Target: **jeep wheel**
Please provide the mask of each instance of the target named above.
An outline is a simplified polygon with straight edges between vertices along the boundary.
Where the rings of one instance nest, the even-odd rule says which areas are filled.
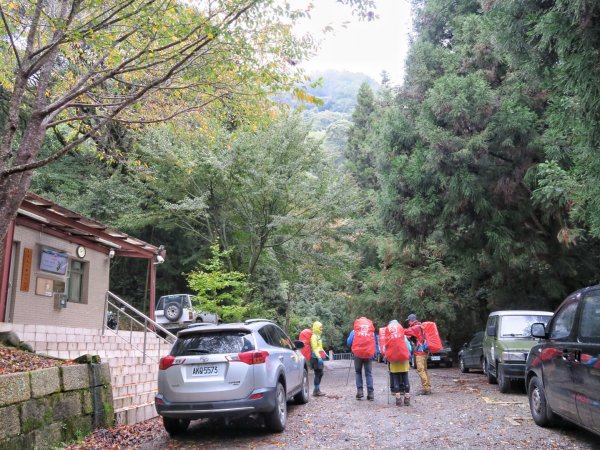
[[[546,427],[554,425],[557,420],[557,418],[548,404],[547,401],[544,388],[542,382],[535,376],[529,381],[528,394],[530,410],[535,423],[542,427]]]
[[[511,382],[510,378],[505,376],[502,366],[498,364],[497,367],[497,379],[499,390],[502,393],[506,393],[510,391],[511,383]]]
[[[265,422],[268,429],[274,432],[282,432],[285,428],[287,420],[287,411],[286,394],[285,389],[279,381],[276,388],[276,404],[274,410],[265,414]]]
[[[469,370],[465,365],[464,360],[461,356],[459,359],[459,366],[462,373],[468,373],[469,371]]]
[[[165,429],[169,434],[170,436],[174,436],[182,433],[186,431],[190,423],[190,419],[179,419],[175,418],[163,417],[163,424]]]
[[[172,303],[167,304],[164,310],[164,315],[169,321],[174,322],[178,321],[181,317],[183,313],[183,308],[179,304],[175,302],[170,302]]]
[[[303,372],[302,386],[301,391],[297,393],[294,397],[295,403],[300,404],[304,404],[308,403],[310,396],[310,386],[308,372],[305,368]]]

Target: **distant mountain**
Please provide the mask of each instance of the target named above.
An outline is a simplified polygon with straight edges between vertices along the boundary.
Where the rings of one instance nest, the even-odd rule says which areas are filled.
[[[311,73],[311,81],[308,86],[301,86],[300,88],[307,93],[318,98],[324,103],[320,106],[302,102],[288,94],[278,96],[276,100],[294,107],[302,107],[311,113],[325,111],[345,114],[349,117],[354,109],[356,102],[356,97],[360,86],[363,82],[367,82],[376,92],[379,88],[379,84],[367,75],[360,73],[355,73],[346,71],[332,70],[327,71]]]

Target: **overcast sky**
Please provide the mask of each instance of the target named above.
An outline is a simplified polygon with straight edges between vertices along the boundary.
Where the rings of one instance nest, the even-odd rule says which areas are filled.
[[[378,19],[370,22],[362,22],[352,15],[349,8],[338,4],[333,0],[313,0],[315,7],[311,20],[303,24],[300,29],[305,29],[319,36],[319,31],[329,24],[334,27],[335,31],[324,36],[321,50],[318,55],[302,65],[309,71],[333,69],[364,73],[379,82],[382,70],[386,70],[389,74],[393,84],[401,84],[404,73],[404,62],[408,48],[408,36],[411,24],[409,0],[376,0]],[[342,28],[341,24],[345,21],[349,22],[346,28]]]

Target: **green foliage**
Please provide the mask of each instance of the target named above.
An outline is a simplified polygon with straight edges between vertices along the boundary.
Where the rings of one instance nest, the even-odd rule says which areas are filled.
[[[196,310],[214,312],[225,322],[235,322],[254,317],[269,317],[273,314],[261,308],[259,304],[249,304],[244,300],[250,289],[246,274],[234,271],[225,270],[223,259],[228,257],[231,251],[220,251],[218,241],[211,245],[212,256],[208,262],[200,264],[198,268],[187,275],[188,286],[197,294],[193,300],[193,304]]]

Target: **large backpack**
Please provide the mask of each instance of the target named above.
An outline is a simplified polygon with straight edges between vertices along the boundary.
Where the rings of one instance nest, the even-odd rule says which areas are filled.
[[[387,336],[387,340],[385,350],[385,359],[391,362],[395,362],[408,361],[410,357],[410,352],[405,339],[404,329],[401,324],[393,323],[388,325],[386,334]]]
[[[441,339],[436,326],[435,322],[424,322],[421,324],[425,335],[425,337],[428,351],[432,353],[436,353],[442,350],[443,347]]]
[[[311,349],[310,340],[313,333],[311,329],[306,328],[300,332],[299,340],[304,343],[304,347],[300,350],[302,354],[308,362],[311,358],[311,353],[312,353]]]
[[[384,354],[384,350],[386,346],[387,342],[388,332],[387,327],[383,327],[379,329],[379,333],[378,337],[379,341],[379,345],[381,353]]]
[[[359,358],[364,359],[369,359],[375,355],[376,351],[374,332],[374,326],[371,320],[364,317],[362,317],[355,320],[354,325],[354,336],[352,346],[352,353]]]

